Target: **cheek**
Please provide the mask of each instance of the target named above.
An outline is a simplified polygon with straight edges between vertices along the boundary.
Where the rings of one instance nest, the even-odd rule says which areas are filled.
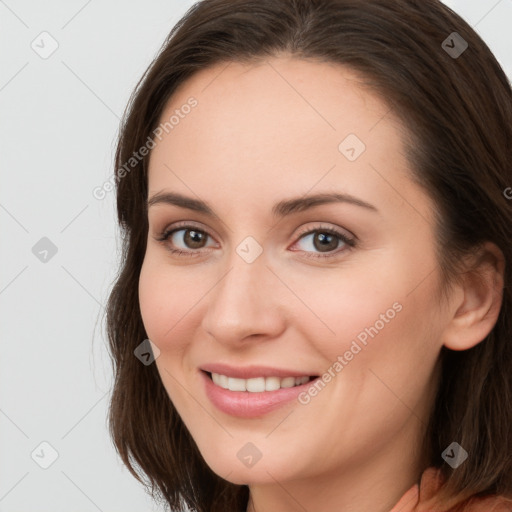
[[[193,286],[187,286],[178,272],[169,272],[169,266],[148,254],[142,266],[139,281],[139,301],[142,319],[148,337],[157,344],[161,351],[166,351],[173,347],[179,349],[174,343],[184,338],[179,334],[185,322],[181,322],[192,305],[196,294]],[[173,343],[167,343],[173,339]]]
[[[349,348],[350,341],[357,338],[364,344],[365,340],[370,338],[370,334],[364,330],[376,325],[378,331],[386,330],[391,323],[399,316],[403,306],[404,295],[401,291],[402,284],[397,276],[392,286],[388,283],[380,283],[378,273],[375,275],[364,266],[346,265],[338,270],[330,269],[326,273],[308,269],[294,277],[294,292],[301,301],[290,297],[289,301],[294,303],[296,312],[295,320],[302,326],[306,339],[314,340],[331,352],[331,356]],[[393,268],[388,268],[388,273],[393,273]]]
[[[436,262],[431,258],[425,258],[421,263],[404,249],[380,254],[380,260],[365,264],[363,257],[340,267],[339,271],[332,269],[323,273],[316,269],[308,269],[295,275],[293,281],[293,291],[307,306],[294,299],[295,309],[294,323],[301,328],[303,337],[308,340],[329,364],[345,354],[348,361],[360,361],[354,366],[366,367],[376,359],[390,367],[407,366],[408,359],[411,363],[421,361],[422,356],[432,360],[438,349],[436,342],[440,327],[435,315],[437,305],[434,297],[438,283],[432,270]],[[408,368],[403,367],[404,373],[409,373]]]
[[[167,366],[184,364],[186,359],[184,355],[193,347],[193,337],[205,337],[198,331],[203,316],[208,307],[209,293],[218,279],[217,274],[191,266],[181,266],[171,265],[165,256],[148,251],[142,266],[139,281],[139,301],[142,319],[147,335],[159,348],[163,357],[158,359]]]

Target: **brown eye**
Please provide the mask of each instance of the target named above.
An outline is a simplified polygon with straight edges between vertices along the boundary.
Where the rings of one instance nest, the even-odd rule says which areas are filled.
[[[339,237],[335,235],[329,233],[323,232],[316,232],[313,237],[313,245],[318,251],[322,252],[326,252],[331,251],[337,249],[339,241]]]
[[[200,249],[207,247],[206,244],[209,238],[213,240],[211,236],[204,231],[198,229],[194,226],[188,225],[179,228],[169,229],[163,232],[157,239],[160,242],[170,251],[175,254],[182,256],[188,255],[193,256],[199,255],[201,253]]]
[[[187,248],[194,249],[198,249],[204,247],[204,245],[208,235],[202,231],[187,229],[183,229],[176,232],[184,231],[185,233],[182,239]]]
[[[308,253],[306,257],[321,258],[335,256],[355,246],[357,242],[344,234],[333,229],[319,228],[307,232],[303,234],[295,245],[299,246],[302,244],[302,251]],[[340,248],[341,241],[341,250]]]

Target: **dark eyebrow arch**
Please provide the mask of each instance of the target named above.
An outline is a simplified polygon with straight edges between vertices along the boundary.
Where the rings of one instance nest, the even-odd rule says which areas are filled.
[[[361,207],[378,213],[378,209],[373,205],[349,194],[339,193],[318,193],[320,194],[310,195],[292,199],[284,200],[274,205],[272,212],[274,216],[283,217],[290,214],[300,212],[319,205],[334,203],[346,203]]]
[[[206,203],[201,200],[195,199],[176,193],[166,192],[168,193],[158,193],[152,196],[148,201],[148,208],[157,204],[165,204],[174,205],[202,213],[214,217],[216,216],[211,208]]]
[[[346,203],[361,207],[378,213],[378,209],[373,205],[360,199],[348,194],[338,193],[321,193],[317,194],[284,200],[275,204],[272,209],[272,215],[279,217],[283,217],[295,213],[301,212],[313,207],[320,205],[332,203]],[[202,213],[209,216],[216,217],[212,208],[204,201],[192,198],[176,193],[166,192],[168,193],[158,193],[152,196],[148,201],[148,207],[158,204],[167,204],[174,205]]]

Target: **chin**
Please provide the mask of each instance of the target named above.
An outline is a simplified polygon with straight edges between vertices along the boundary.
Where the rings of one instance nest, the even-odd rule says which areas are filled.
[[[244,461],[245,456],[253,451],[253,448],[245,446],[249,443],[244,443],[240,446],[247,448],[239,449],[240,443],[233,443],[232,447],[223,446],[219,445],[219,452],[215,451],[210,451],[202,456],[206,463],[213,472],[222,478],[236,485],[271,484],[275,484],[275,480],[281,481],[297,477],[296,471],[290,475],[290,470],[297,470],[296,463],[289,463],[294,460],[296,456],[291,455],[291,459],[280,456],[278,457],[276,453],[261,456],[258,460],[254,459]]]

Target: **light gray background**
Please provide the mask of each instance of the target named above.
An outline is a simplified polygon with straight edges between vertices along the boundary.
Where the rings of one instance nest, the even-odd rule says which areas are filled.
[[[0,511],[141,512],[159,510],[117,458],[106,429],[106,414],[112,375],[100,318],[117,266],[119,249],[112,192],[100,202],[91,193],[112,175],[114,143],[121,115],[134,86],[177,20],[193,3],[189,1],[54,0],[50,1],[0,0],[0,145],[0,214],[2,261],[0,269],[1,346],[0,369]],[[507,73],[512,77],[512,0],[453,0],[446,2],[475,27],[497,56]],[[45,236],[57,246],[57,253],[42,263],[32,252],[33,246]],[[46,30],[58,44],[57,50],[45,60],[31,48],[32,41],[40,53],[51,49],[52,40],[39,34]],[[51,462],[52,450],[39,444],[46,440],[58,453],[58,459],[46,470],[37,465]]]

